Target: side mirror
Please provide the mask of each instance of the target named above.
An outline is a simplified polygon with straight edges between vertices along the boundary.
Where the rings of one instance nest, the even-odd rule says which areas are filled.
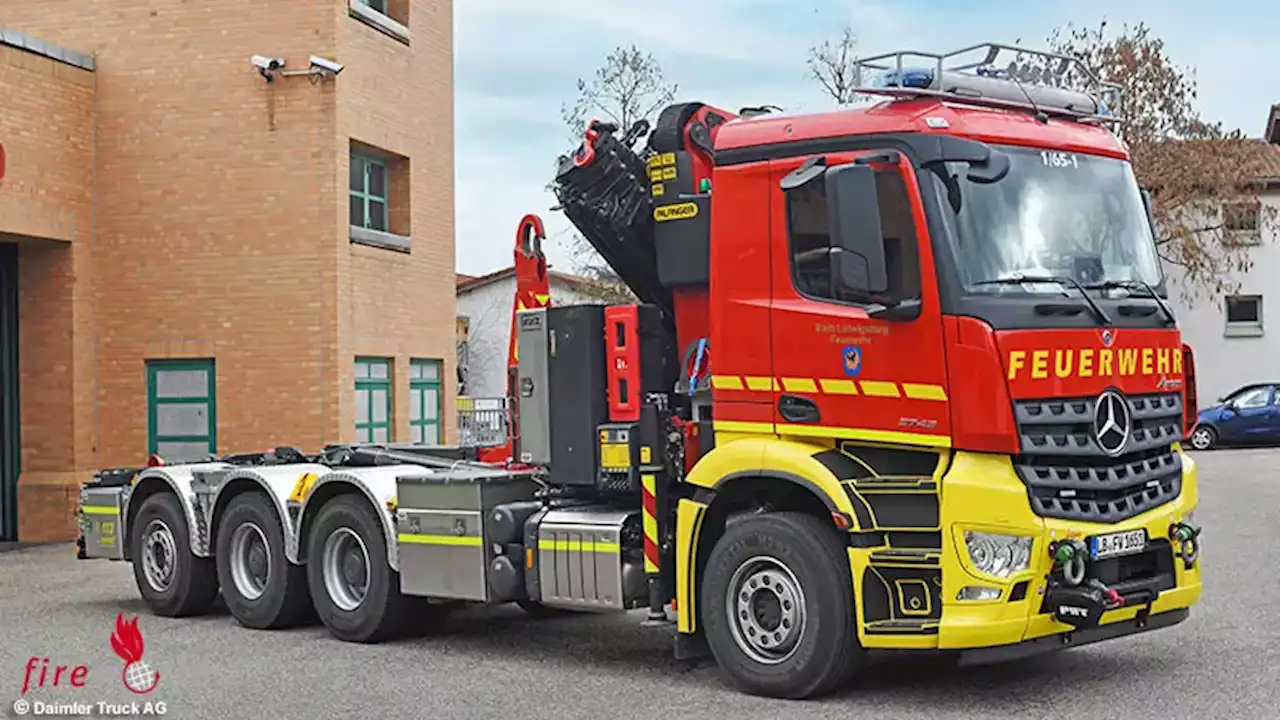
[[[845,289],[868,294],[879,294],[888,291],[888,278],[880,216],[875,171],[872,167],[854,163],[829,168],[825,174],[828,220],[833,245],[832,268],[834,277]]]
[[[1009,156],[1005,153],[992,147],[985,161],[971,163],[967,172],[967,179],[979,184],[990,184],[998,182],[1006,176],[1010,170],[1011,164]]]

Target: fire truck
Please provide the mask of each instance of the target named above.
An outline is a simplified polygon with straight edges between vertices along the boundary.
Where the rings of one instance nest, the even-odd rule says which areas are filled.
[[[628,129],[592,121],[580,146],[560,158],[554,186],[560,208],[635,295],[632,304],[552,306],[548,299],[542,225],[535,215],[522,221],[515,252],[520,286],[513,306],[507,438],[501,446],[331,445],[311,455],[294,448],[102,471],[79,493],[80,557],[129,561],[150,611],[171,618],[207,612],[220,592],[232,615],[247,628],[280,628],[318,619],[340,640],[365,644],[434,629],[465,605],[516,603],[531,615],[632,611],[645,626],[672,633],[676,658],[711,658],[742,692],[789,698],[819,697],[849,679],[881,651],[946,653],[963,664],[1000,662],[1173,626],[1185,620],[1202,592],[1196,463],[1181,447],[1196,416],[1193,356],[1167,303],[1149,206],[1116,133],[1120,92],[1069,57],[988,43],[946,54],[894,53],[858,61],[877,103],[807,115],[765,107],[730,111],[695,102],[676,104]]]

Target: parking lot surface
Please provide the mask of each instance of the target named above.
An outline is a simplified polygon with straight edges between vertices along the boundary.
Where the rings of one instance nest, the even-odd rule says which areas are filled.
[[[242,630],[228,614],[179,620],[153,617],[139,600],[127,563],[77,562],[71,545],[43,546],[0,553],[0,712],[9,713],[22,688],[29,658],[49,659],[46,687],[27,693],[27,700],[66,703],[162,701],[168,717],[195,718],[583,718],[811,717],[816,718],[1117,718],[1140,719],[1276,717],[1280,697],[1280,625],[1274,622],[1280,591],[1276,578],[1280,529],[1280,450],[1235,450],[1197,454],[1201,469],[1199,523],[1204,526],[1205,593],[1190,620],[1181,626],[1008,665],[960,670],[938,662],[898,661],[879,666],[837,696],[801,704],[746,696],[726,687],[712,662],[691,665],[672,660],[670,634],[639,627],[640,615],[531,619],[513,607],[455,615],[444,635],[377,646],[350,645],[330,639],[322,626],[275,632]],[[108,644],[118,612],[137,615],[145,643],[144,660],[161,676],[154,693],[133,696],[120,682],[124,663]],[[72,671],[84,665],[83,687],[71,687]],[[57,688],[50,687],[57,665],[68,666]]]

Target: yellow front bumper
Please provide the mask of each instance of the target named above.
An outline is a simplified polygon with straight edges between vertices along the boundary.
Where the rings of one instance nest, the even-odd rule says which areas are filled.
[[[1056,540],[1144,528],[1152,539],[1167,538],[1171,524],[1182,520],[1197,505],[1197,469],[1191,457],[1183,456],[1182,491],[1176,500],[1114,525],[1047,519],[1035,515],[1030,509],[1026,487],[1016,475],[1008,457],[958,452],[943,483],[942,615],[937,637],[937,649],[954,650],[1003,646],[1074,632],[1075,627],[1057,621],[1052,614],[1041,612],[1052,560],[1047,547]],[[1031,568],[1008,578],[994,578],[981,573],[970,563],[963,536],[965,530],[1032,536]],[[1101,627],[1135,620],[1140,614],[1154,617],[1164,612],[1188,609],[1198,601],[1202,589],[1200,559],[1189,570],[1177,556],[1173,563],[1175,587],[1162,591],[1151,604],[1123,607],[1102,614]],[[957,596],[966,585],[1000,589],[999,599],[979,601],[958,601]],[[1026,582],[1021,600],[1010,600],[1015,587]]]

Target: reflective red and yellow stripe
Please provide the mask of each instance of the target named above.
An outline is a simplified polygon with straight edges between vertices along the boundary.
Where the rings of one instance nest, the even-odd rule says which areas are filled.
[[[660,556],[658,538],[658,532],[656,486],[656,476],[652,474],[641,474],[642,489],[643,523],[645,570],[646,574],[655,574],[659,572],[660,566]]]

